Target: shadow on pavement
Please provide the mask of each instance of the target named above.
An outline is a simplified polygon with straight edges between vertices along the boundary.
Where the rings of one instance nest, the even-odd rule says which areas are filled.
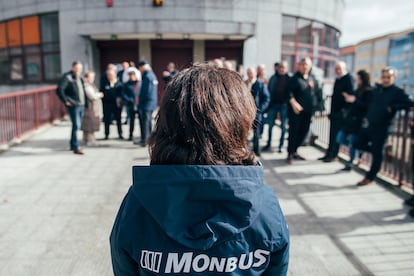
[[[285,215],[286,219],[290,226],[289,230],[291,235],[308,235],[312,234],[319,235],[324,235],[328,233],[331,235],[336,235],[345,234],[356,230],[362,227],[399,225],[404,224],[413,224],[413,219],[407,215],[407,209],[402,208],[397,210],[372,212],[362,212],[346,217],[337,218],[331,217],[318,217],[312,214],[303,214]]]

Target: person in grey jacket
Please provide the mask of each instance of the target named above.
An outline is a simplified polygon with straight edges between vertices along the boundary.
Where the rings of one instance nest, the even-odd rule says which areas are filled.
[[[140,125],[141,133],[141,139],[139,143],[142,146],[146,146],[147,140],[151,134],[152,130],[152,113],[156,108],[158,104],[158,82],[157,78],[149,65],[144,59],[138,63],[138,69],[142,75],[142,80],[139,91],[139,98],[138,109]]]

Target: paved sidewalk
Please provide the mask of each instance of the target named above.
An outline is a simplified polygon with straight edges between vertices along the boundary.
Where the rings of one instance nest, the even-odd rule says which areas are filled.
[[[0,275],[112,275],[108,237],[121,200],[131,184],[131,165],[149,164],[147,149],[136,146],[130,142],[116,140],[100,141],[101,147],[86,148],[84,157],[75,155],[68,150],[70,122],[63,122],[55,126],[41,130],[29,140],[0,154]],[[289,224],[291,235],[291,258],[289,275],[414,275],[414,220],[406,216],[408,209],[402,205],[402,199],[376,184],[357,189],[354,184],[362,177],[355,172],[335,174],[342,165],[337,162],[325,164],[315,160],[322,154],[312,147],[304,147],[299,150],[310,161],[298,161],[289,167],[285,162],[285,154],[273,153],[262,153],[262,159],[265,167],[267,183],[276,191]],[[117,137],[115,127],[111,129],[113,137]]]

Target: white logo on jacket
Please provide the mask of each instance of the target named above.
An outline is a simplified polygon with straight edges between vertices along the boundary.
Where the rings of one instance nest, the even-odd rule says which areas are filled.
[[[199,273],[208,271],[213,272],[226,273],[235,271],[236,269],[245,270],[252,268],[252,267],[257,268],[267,263],[268,258],[270,255],[270,251],[259,249],[256,250],[247,254],[242,254],[238,257],[221,257],[211,256],[204,254],[200,254],[196,255],[192,252],[185,252],[181,254],[177,253],[168,253],[166,259],[165,266],[162,270],[165,274],[178,273],[189,273],[194,272]],[[147,250],[141,250],[140,267],[147,270],[158,273],[163,262],[163,252],[155,252]]]

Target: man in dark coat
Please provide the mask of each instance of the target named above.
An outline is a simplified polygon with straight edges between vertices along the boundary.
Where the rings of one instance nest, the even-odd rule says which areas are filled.
[[[158,104],[158,82],[157,78],[152,70],[150,66],[147,62],[143,60],[138,63],[138,69],[142,75],[142,82],[140,86],[139,95],[139,99],[138,110],[140,123],[141,133],[141,137],[140,146],[146,146],[147,140],[151,134],[152,130],[152,113],[156,108]]]
[[[85,105],[87,108],[87,103],[83,80],[81,76],[83,68],[81,61],[74,61],[72,64],[72,70],[63,74],[58,84],[57,90],[56,92],[61,101],[65,104],[69,115],[72,122],[71,137],[70,142],[70,150],[77,154],[84,154],[82,150],[79,145],[77,137],[77,130],[79,130],[84,112]]]
[[[115,69],[109,68],[106,73],[107,79],[102,83],[102,87],[100,87],[100,91],[102,91],[104,95],[102,99],[103,105],[104,120],[105,130],[105,140],[107,140],[109,136],[110,130],[110,126],[114,118],[117,124],[118,136],[120,140],[124,139],[122,133],[121,116],[122,108],[121,101],[122,87],[123,89],[122,83],[118,80]]]
[[[329,145],[326,154],[322,157],[318,159],[324,162],[332,162],[337,156],[339,151],[340,145],[337,143],[336,138],[340,130],[347,112],[349,111],[349,104],[345,102],[344,98],[343,93],[354,95],[354,80],[351,75],[347,72],[345,62],[339,61],[335,66],[335,71],[337,78],[335,81],[333,91],[331,103],[331,108],[329,117],[330,121],[329,141]]]
[[[288,63],[285,61],[281,61],[283,62],[278,63],[277,71],[275,71],[274,75],[269,79],[268,88],[270,95],[270,103],[267,109],[267,122],[269,126],[268,133],[268,140],[266,146],[261,150],[266,151],[271,151],[272,133],[274,124],[278,114],[281,122],[280,129],[281,127],[281,133],[279,142],[278,151],[280,154],[283,150],[283,148],[285,137],[287,119],[287,113],[288,85],[290,77],[288,73]]]
[[[371,166],[364,179],[357,183],[357,186],[364,186],[371,183],[375,179],[376,175],[380,169],[383,158],[384,146],[388,136],[388,132],[393,118],[398,110],[405,109],[414,105],[405,92],[394,84],[397,76],[396,68],[387,67],[381,70],[381,84],[377,84],[370,95],[366,109],[366,117],[363,123],[360,131],[355,142],[355,148],[371,152],[372,156]],[[348,95],[344,94],[346,102],[354,102],[357,98],[352,95]]]
[[[127,113],[129,122],[129,141],[133,141],[133,134],[135,126],[135,116],[137,113],[137,109],[136,111],[137,105],[138,89],[139,87],[138,82],[137,73],[135,68],[128,69],[129,81],[123,85],[123,90],[121,98],[124,102],[127,109]]]
[[[306,159],[297,153],[298,147],[302,144],[309,130],[314,106],[314,87],[316,82],[311,74],[312,62],[309,58],[303,58],[298,64],[299,69],[290,80],[288,85],[289,97],[288,113],[289,123],[288,154],[286,163],[291,164],[293,159],[302,160]]]

